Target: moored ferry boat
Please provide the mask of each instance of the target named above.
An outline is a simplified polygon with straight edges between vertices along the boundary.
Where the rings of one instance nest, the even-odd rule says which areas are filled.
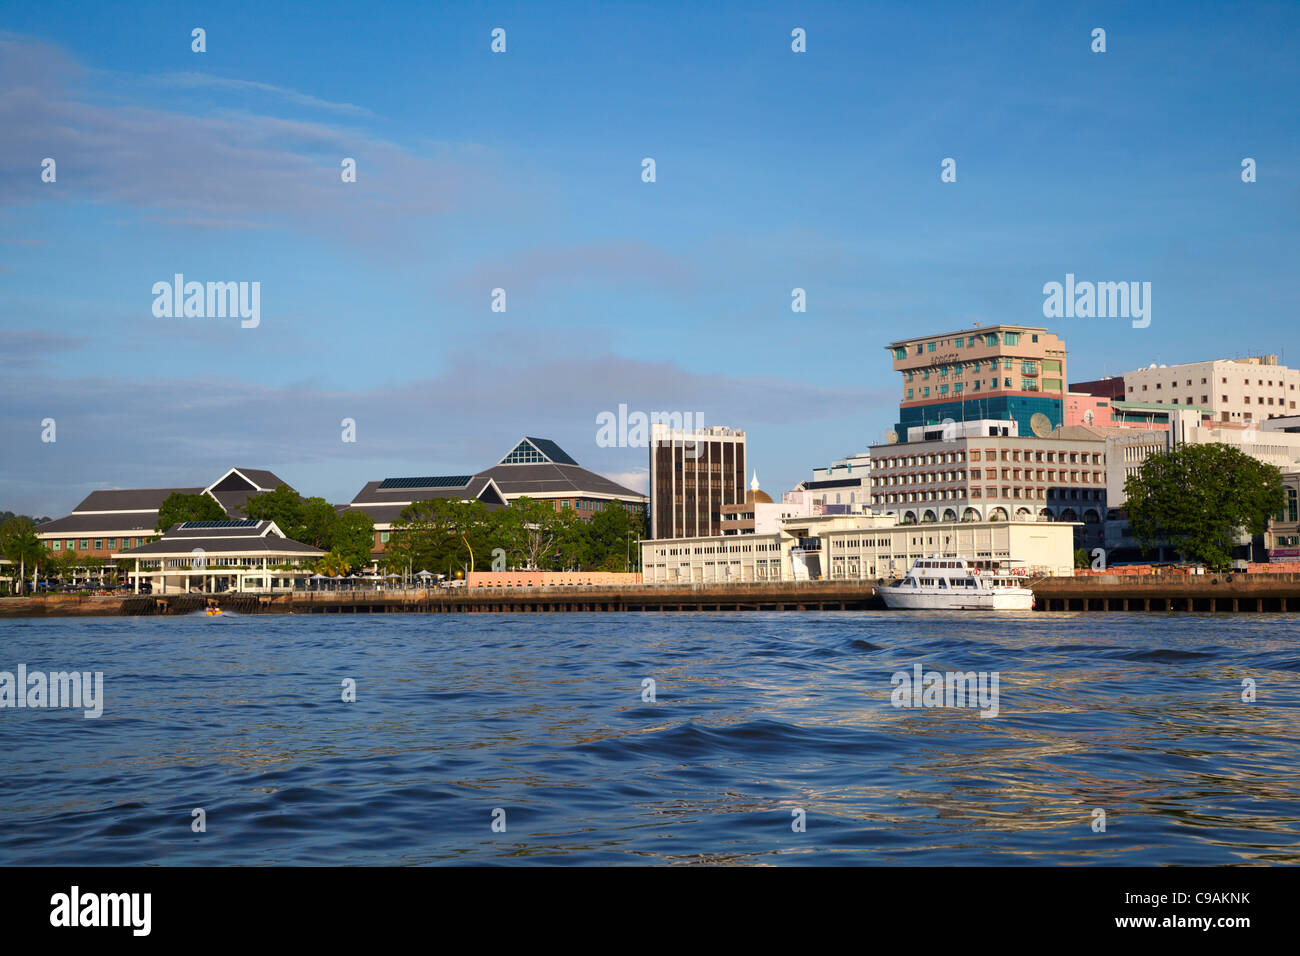
[[[938,610],[959,609],[1008,610],[1031,610],[1034,605],[1033,590],[1027,586],[1027,575],[1019,570],[985,567],[960,558],[936,556],[917,559],[905,577],[891,586],[879,588],[878,592],[888,608]]]

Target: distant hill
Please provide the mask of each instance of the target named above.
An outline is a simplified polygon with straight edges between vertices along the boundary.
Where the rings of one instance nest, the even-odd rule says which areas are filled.
[[[21,518],[25,518],[38,525],[52,520],[48,516],[33,518],[29,516],[21,515],[17,515],[9,511],[0,511],[0,523],[16,517]]]

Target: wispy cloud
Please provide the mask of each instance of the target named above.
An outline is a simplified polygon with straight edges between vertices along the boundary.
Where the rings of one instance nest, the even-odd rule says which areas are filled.
[[[266,115],[253,101],[241,109],[203,114],[117,102],[109,91],[91,89],[88,73],[57,47],[0,34],[0,127],[6,131],[6,148],[0,155],[0,203],[14,205],[65,200],[117,204],[138,208],[169,224],[201,229],[253,229],[274,226],[350,246],[365,246],[384,255],[401,255],[440,218],[466,209],[479,212],[509,201],[510,187],[494,174],[491,154],[476,144],[409,147],[331,122]],[[252,101],[271,97],[320,108],[353,119],[366,114],[362,108],[323,100],[259,82],[186,73],[165,75],[160,83],[250,94]],[[58,162],[58,183],[41,183],[37,162],[48,155]],[[340,176],[344,157],[357,161],[357,182],[344,184]]]
[[[206,89],[256,94],[279,98],[299,106],[363,117],[374,117],[373,112],[356,104],[332,102],[291,89],[257,81],[217,76],[199,72],[176,72],[150,76],[148,80],[162,86],[187,90]]]
[[[86,339],[38,329],[0,329],[0,368],[12,370],[33,368],[41,364],[46,355],[84,348],[87,343]]]
[[[634,488],[646,461],[646,448],[600,448],[596,443],[596,415],[626,402],[631,408],[700,411],[706,424],[739,424],[749,429],[817,422],[879,399],[874,389],[825,387],[789,380],[695,373],[669,362],[655,363],[610,356],[587,356],[527,362],[478,353],[453,355],[446,372],[421,381],[366,390],[326,389],[309,380],[281,387],[212,376],[135,381],[129,388],[110,378],[67,378],[56,388],[40,388],[37,375],[13,374],[0,379],[0,445],[11,451],[0,466],[0,482],[11,499],[3,508],[64,512],[98,482],[133,488],[197,483],[235,462],[272,468],[304,492],[346,501],[366,480],[403,473],[457,473],[494,464],[523,433],[554,438],[585,467]],[[41,444],[38,423],[48,416],[58,421],[58,443]],[[342,419],[355,419],[357,443],[341,442]],[[450,398],[457,402],[454,416],[440,412]],[[146,423],[148,427],[122,427],[122,423]]]

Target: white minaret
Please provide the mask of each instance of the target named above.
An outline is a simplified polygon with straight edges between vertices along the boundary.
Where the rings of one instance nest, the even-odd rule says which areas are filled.
[[[759,490],[759,484],[755,470],[751,481],[750,486],[751,491],[756,492]]]

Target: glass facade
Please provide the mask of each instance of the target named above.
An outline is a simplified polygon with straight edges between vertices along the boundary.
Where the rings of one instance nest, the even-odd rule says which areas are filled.
[[[1063,425],[1063,402],[1059,399],[1023,396],[973,398],[900,409],[900,420],[895,426],[901,438],[906,439],[907,428],[942,423],[946,418],[958,422],[984,419],[1015,420],[1019,425],[1019,431],[1022,436],[1032,436],[1029,421],[1033,414],[1040,412],[1047,416],[1053,428]]]
[[[522,464],[545,463],[549,460],[543,455],[529,442],[523,441],[507,456],[502,460],[502,464]]]

